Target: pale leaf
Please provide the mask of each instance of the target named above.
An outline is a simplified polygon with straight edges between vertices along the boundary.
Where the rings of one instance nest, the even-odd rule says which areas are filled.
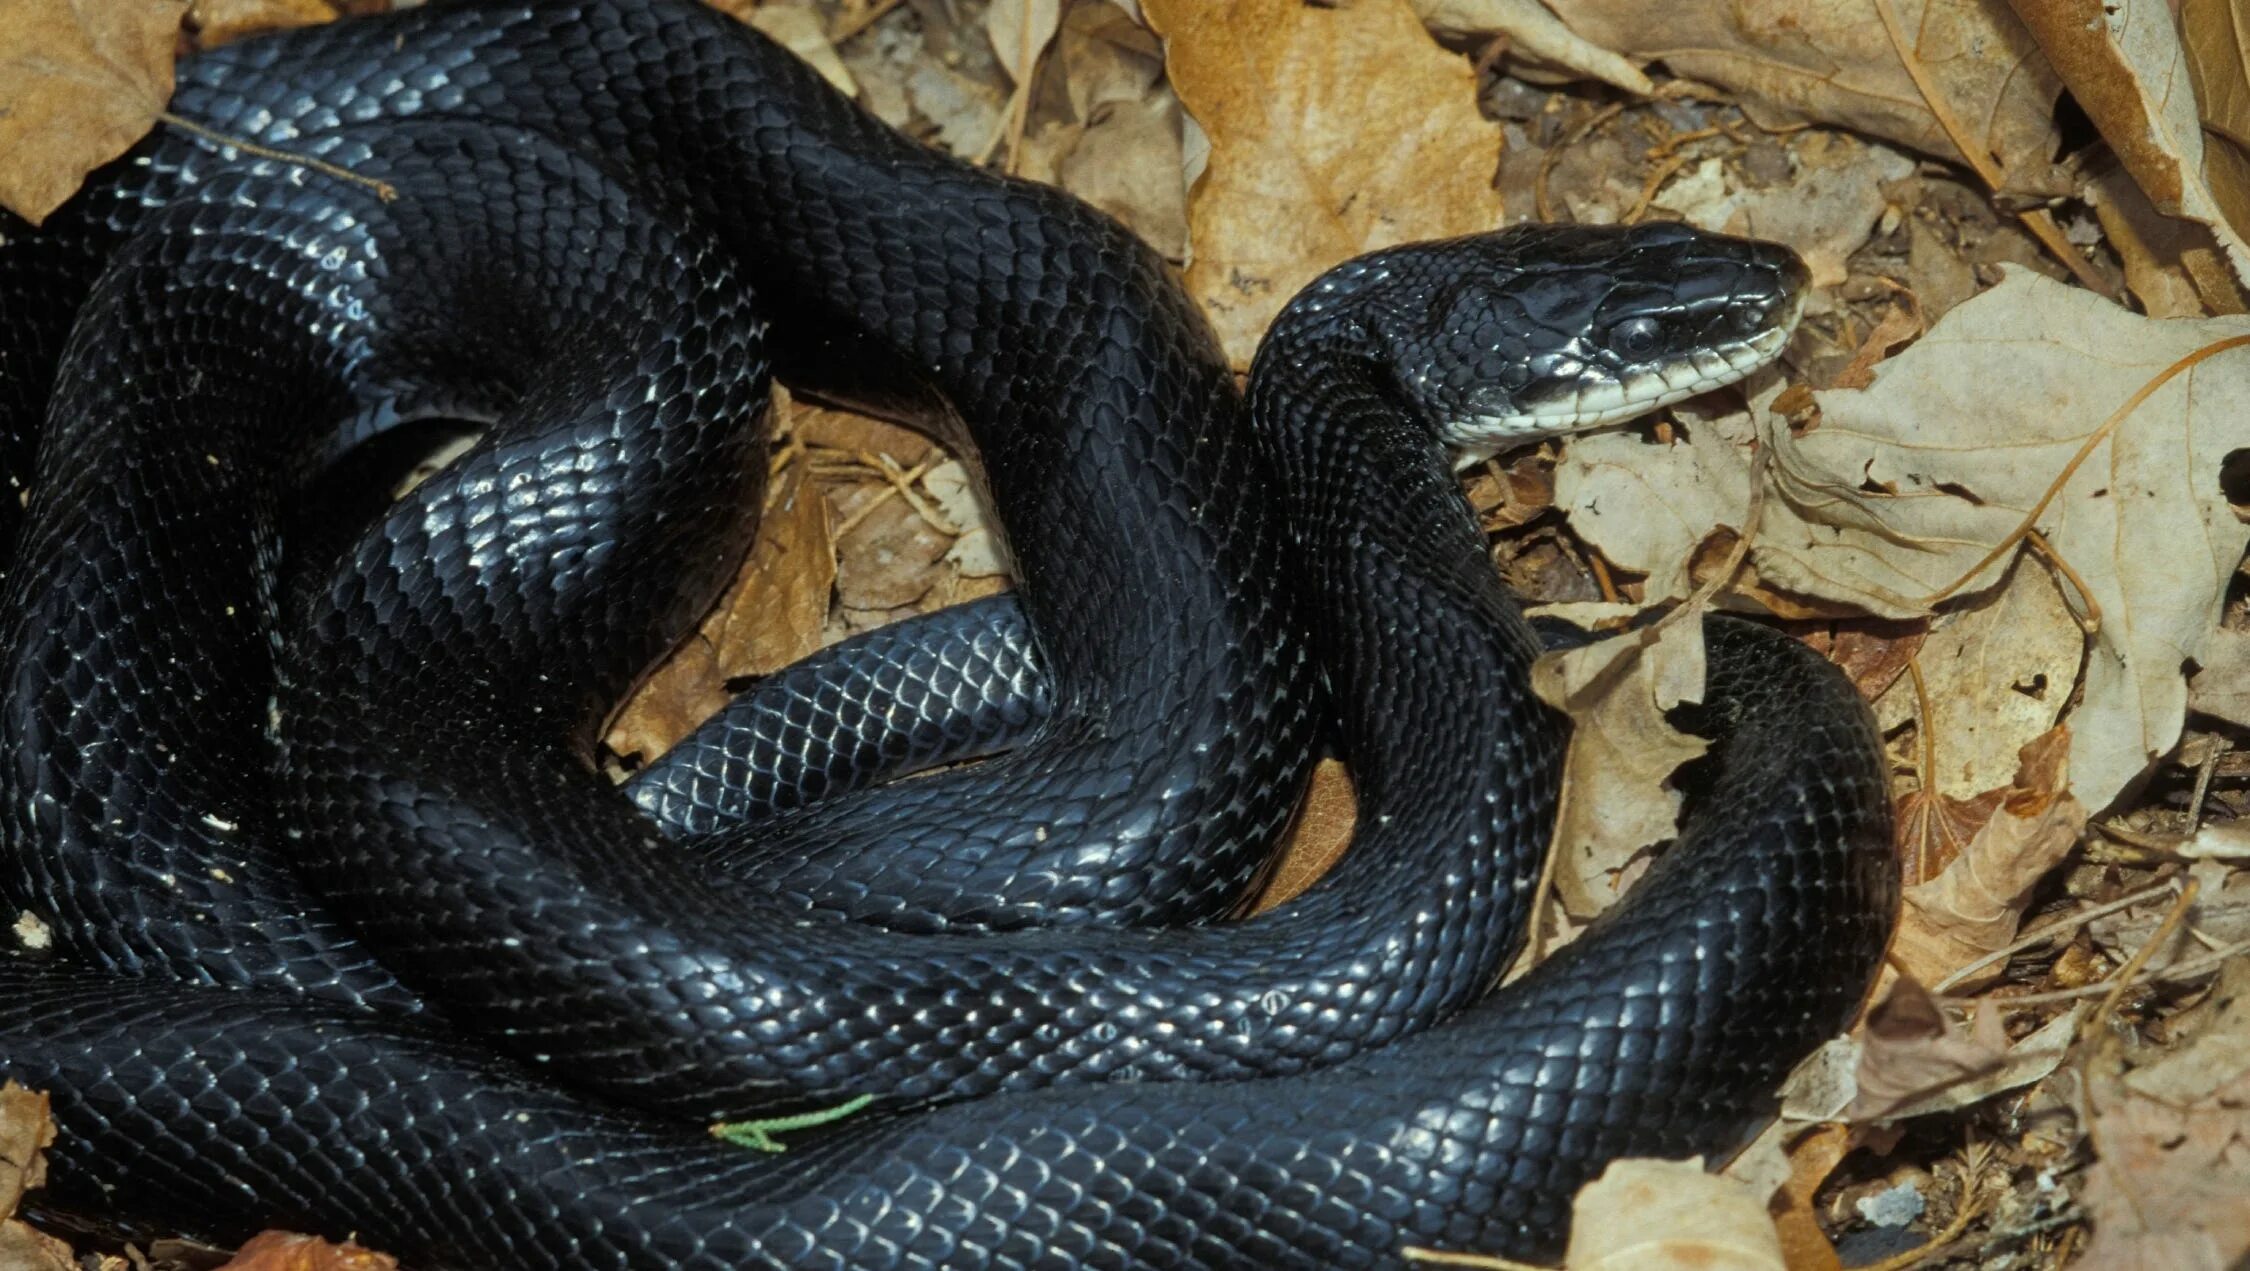
[[[1700,1162],[1624,1158],[1610,1162],[1600,1177],[1582,1187],[1575,1198],[1566,1264],[1575,1271],[1784,1271],[1781,1242],[1768,1215],[1764,1197],[1750,1186],[1706,1172]]]
[[[2113,1063],[2092,1064],[2079,1107],[2097,1158],[2086,1174],[2082,1197],[2094,1220],[2094,1237],[2081,1258],[2081,1265],[2135,1271],[2224,1271],[2250,1253],[2250,1104],[2250,963],[2238,959],[2221,975],[2194,1035],[2180,1048],[2128,1071]]]
[[[1551,0],[1550,6],[1572,29],[1599,45],[1639,62],[1661,61],[1676,75],[1725,88],[1759,124],[1772,127],[1810,121],[1836,124],[1942,158],[1960,157],[1866,0],[1808,0],[1784,5],[1740,3],[1736,0],[1675,0],[1653,5],[1644,0]],[[2070,186],[2051,160],[2058,144],[2052,109],[2061,87],[2023,25],[2001,5],[1971,0],[1894,0],[1911,41],[1909,50],[1975,139],[2000,159],[2011,192],[2066,194]]]
[[[2170,375],[2193,355],[2250,333],[2250,319],[2158,320],[2138,316],[2092,294],[2016,268],[1998,286],[1951,311],[1908,351],[1878,367],[1870,389],[1818,392],[1819,424],[1801,435],[1771,415],[1687,418],[1690,445],[1651,446],[1629,431],[1574,441],[1556,472],[1557,503],[1612,562],[1648,574],[1648,598],[1685,594],[1702,535],[1743,507],[1753,446],[1771,447],[1770,485],[1746,577],[1752,584],[1881,616],[1917,617],[1951,596],[1972,596],[1998,581],[2016,552],[2006,548],[2027,520],[2073,569],[2102,618],[2089,649],[2080,702],[2070,714],[2074,790],[2088,808],[2104,807],[2177,741],[2187,705],[2183,667],[2210,644],[2228,581],[2250,534],[2227,501],[2219,475],[2228,455],[2245,444],[2239,421],[2250,416],[2250,348],[2230,349]],[[2108,422],[2152,384],[2146,400]]]
[[[1571,715],[1573,732],[1565,764],[1564,793],[1554,840],[1553,884],[1567,911],[1582,918],[1599,912],[1616,898],[1624,869],[1639,851],[1673,835],[1681,799],[1664,784],[1674,769],[1708,751],[1707,742],[1672,728],[1664,713],[1684,701],[1700,700],[1703,670],[1700,625],[1687,620],[1623,634],[1582,648],[1543,655],[1533,667],[1533,688],[1544,701]]]

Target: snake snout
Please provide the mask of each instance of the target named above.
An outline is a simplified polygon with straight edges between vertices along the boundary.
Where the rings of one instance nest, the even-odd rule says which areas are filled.
[[[1810,271],[1788,247],[1671,225],[1523,227],[1441,246],[1461,255],[1459,281],[1445,302],[1433,371],[1416,379],[1445,391],[1425,394],[1423,404],[1447,442],[1478,456],[1524,442],[1617,423],[1741,379],[1778,357],[1801,313]]]

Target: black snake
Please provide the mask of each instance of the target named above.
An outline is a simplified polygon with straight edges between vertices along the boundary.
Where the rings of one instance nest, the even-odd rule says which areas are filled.
[[[0,246],[0,458],[31,493],[7,576],[3,895],[54,931],[60,959],[0,964],[0,1071],[58,1095],[60,1196],[225,1235],[262,1222],[364,1234],[424,1265],[1367,1264],[1412,1244],[1552,1250],[1576,1185],[1612,1156],[1724,1151],[1792,1060],[1849,1015],[1881,950],[1892,894],[1882,773],[1863,707],[1821,660],[1759,627],[1712,621],[1710,703],[1687,721],[1718,739],[1680,845],[1617,913],[1522,984],[1485,995],[1518,942],[1551,819],[1562,733],[1527,688],[1533,641],[1485,559],[1440,447],[1598,423],[1733,377],[1778,348],[1804,280],[1785,251],[1671,228],[1527,231],[1395,249],[1339,267],[1294,301],[1262,346],[1247,412],[1200,319],[1144,247],[1063,195],[980,173],[897,138],[765,42],[698,7],[617,3],[426,9],[234,46],[183,65],[176,112],[388,182],[398,193],[171,135],[144,144],[46,228]],[[969,617],[974,666],[942,655],[966,628],[932,620],[872,664],[927,691],[914,708],[837,732],[753,736],[747,767],[806,788],[1012,744],[1006,756],[934,777],[681,820],[676,844],[590,771],[593,726],[728,575],[759,497],[766,363],[797,387],[915,420],[976,451],[1010,539],[1021,599]],[[1316,666],[1358,791],[1361,832],[1331,878],[1273,914],[1217,926],[1294,804],[1313,747]],[[480,443],[369,528],[304,491],[352,443],[431,415],[484,421]],[[716,1146],[671,1119],[797,1109],[866,1097],[883,1105],[777,1159]],[[801,700],[865,698],[847,654],[830,654]]]

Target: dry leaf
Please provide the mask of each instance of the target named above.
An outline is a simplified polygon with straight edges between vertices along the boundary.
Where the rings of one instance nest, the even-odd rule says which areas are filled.
[[[2215,200],[2238,238],[2250,232],[2250,12],[2240,0],[2187,0],[2176,7],[2191,85],[2198,104],[2205,152],[2203,174]]]
[[[2120,161],[2161,213],[2190,220],[2210,230],[2241,282],[2250,282],[2250,248],[2239,225],[2231,225],[2206,174],[2206,147],[2192,82],[2192,71],[2169,0],[2015,0],[2015,7],[2052,64]],[[2219,59],[2205,58],[2206,68]]]
[[[45,1172],[43,1150],[54,1142],[55,1132],[47,1097],[9,1081],[0,1084],[0,1266],[12,1271],[74,1271],[76,1263],[68,1246],[14,1219],[24,1194],[43,1185]]]
[[[2244,318],[2165,322],[2137,316],[2087,292],[2011,267],[1998,286],[1951,311],[1911,349],[1877,368],[1872,388],[1818,392],[1822,424],[1801,436],[1762,411],[1701,421],[1686,410],[1690,446],[1651,447],[1630,431],[1583,438],[1568,446],[1556,473],[1557,503],[1610,561],[1646,573],[1648,598],[1685,594],[1703,527],[1726,521],[1745,505],[1752,448],[1771,447],[1770,487],[1747,571],[1757,584],[1890,617],[1919,616],[1945,596],[1972,595],[2003,577],[2017,530],[2028,521],[2075,571],[2103,618],[2089,650],[2080,704],[2071,712],[2073,781],[2081,803],[2103,808],[2177,741],[2187,705],[2183,667],[2209,644],[2227,584],[2250,533],[2227,502],[2219,475],[2228,455],[2245,444],[2239,421],[2250,416],[2250,349],[2231,350],[2181,370],[2187,358],[2250,333]]]
[[[190,21],[201,47],[210,48],[258,33],[328,22],[337,17],[337,11],[324,0],[192,0]]]
[[[985,13],[985,29],[995,55],[1012,81],[1023,83],[1058,30],[1061,15],[1059,0],[995,0]]]
[[[999,534],[995,531],[969,472],[959,461],[950,459],[929,469],[920,483],[944,518],[961,532],[943,558],[952,563],[962,576],[972,578],[1006,578],[1010,573]]]
[[[2021,749],[2054,727],[2077,679],[2086,640],[2052,571],[2034,557],[2016,562],[1996,595],[1981,597],[1975,606],[1946,614],[1934,622],[1915,660],[1923,683],[1919,693],[1911,676],[1900,679],[1875,705],[1879,724],[1887,732],[1912,719],[1925,732],[1919,740],[1932,765],[1920,773],[1922,791],[1964,801],[2007,785],[2017,770]]]
[[[2227,1271],[2250,1250],[2250,1112],[2250,961],[2236,960],[2219,979],[2201,1027],[2185,1046],[2130,1070],[2113,1061],[2091,1063],[2079,1111],[2097,1158],[2087,1173],[2081,1197],[2094,1218],[2095,1233],[2079,1265],[2124,1271]]]
[[[188,0],[0,0],[0,204],[36,226],[73,194],[89,172],[123,153],[149,131],[165,108],[173,88],[173,58]]]
[[[1219,6],[1183,0],[1148,0],[1143,11],[1166,41],[1167,66],[1181,101],[1209,138],[1210,158],[1189,202],[1192,251],[1187,286],[1210,316],[1231,359],[1245,367],[1270,319],[1298,289],[1330,265],[1377,247],[1492,228],[1499,223],[1500,203],[1492,188],[1502,134],[1477,111],[1474,75],[1466,59],[1437,47],[1404,0],[1359,0],[1347,5],[1313,5],[1294,0],[1244,0]]]
[[[11,1080],[0,1083],[0,1219],[14,1216],[25,1193],[43,1185],[45,1173],[43,1150],[54,1142],[55,1131],[47,1095],[35,1093]]]
[[[2069,743],[2068,730],[2062,729],[2024,748],[2024,764],[1991,815],[1954,859],[1935,878],[1906,887],[1889,960],[1906,974],[1929,983],[1940,983],[1968,964],[2001,949],[2016,937],[2023,913],[2038,882],[2075,847],[2088,816],[2083,806],[2065,790],[2068,775],[2063,756]],[[2005,969],[1996,965],[1982,976],[1961,983],[1973,986]]]
[[[953,547],[953,537],[934,526],[889,485],[861,484],[839,489],[832,498],[842,524],[850,526],[837,536],[835,586],[840,603],[851,609],[893,611],[914,605],[929,593],[936,579],[932,568]]]
[[[1591,917],[1617,898],[1625,867],[1639,851],[1673,835],[1681,799],[1665,782],[1675,769],[1709,750],[1705,740],[1677,731],[1665,718],[1665,712],[1684,701],[1701,700],[1703,668],[1700,626],[1690,621],[1673,621],[1631,632],[1578,649],[1542,655],[1533,668],[1533,689],[1545,702],[1571,715],[1573,730],[1565,764],[1562,804],[1553,843],[1553,883],[1566,909],[1577,918]]]
[[[2189,683],[2189,705],[2192,709],[2237,725],[2250,726],[2250,631],[2222,627],[2212,634],[2198,658],[2199,668]]]
[[[1166,92],[1136,101],[1111,101],[1098,106],[1080,132],[1075,145],[1057,162],[1056,181],[1067,191],[1117,218],[1168,260],[1185,260],[1188,250],[1188,213],[1179,103]]]
[[[768,674],[820,648],[838,567],[830,539],[827,503],[800,463],[788,464],[775,476],[753,547],[734,581],[703,625],[639,686],[606,733],[605,744],[614,754],[650,757],[663,753],[727,701],[726,681],[737,677]]]
[[[2118,255],[2126,284],[2145,312],[2152,317],[2176,318],[2245,312],[2241,288],[2208,232],[2193,224],[2160,214],[2148,197],[2120,168],[2111,167],[2094,177],[2086,195],[2096,213],[2105,239]]]
[[[2198,894],[2190,903],[2181,926],[2164,945],[2151,951],[2143,966],[2142,975],[2161,973],[2178,962],[2205,957],[2213,947],[2237,946],[2250,939],[2250,872],[2232,869],[2221,859],[2201,859],[2190,865],[2187,873],[2199,883]],[[2106,914],[2089,922],[2087,930],[2094,943],[2115,962],[2122,963],[2139,953],[2154,937],[2177,899],[2176,891],[2116,913]]]
[[[1725,1176],[1749,1184],[1757,1194],[1773,1197],[1767,1204],[1790,1271],[1842,1271],[1841,1262],[1820,1224],[1816,1200],[1824,1183],[1857,1143],[1853,1128],[1835,1123],[1807,1126],[1776,1119],[1724,1171]]]
[[[1295,897],[1320,879],[1348,848],[1356,819],[1355,791],[1347,769],[1339,760],[1322,759],[1313,772],[1309,789],[1290,831],[1280,848],[1272,879],[1258,896],[1256,911],[1268,910]]]
[[[1511,58],[1528,58],[1543,67],[1559,69],[1571,75],[1600,80],[1634,96],[1651,96],[1656,89],[1647,76],[1625,59],[1578,36],[1537,0],[1412,0],[1417,13],[1429,28],[1455,37],[1504,38]]]
[[[858,97],[859,87],[828,38],[826,25],[819,11],[809,4],[767,1],[746,13],[736,15],[813,67],[832,86],[847,96]]]
[[[1761,1195],[1747,1185],[1706,1172],[1699,1161],[1686,1162],[1625,1158],[1612,1161],[1598,1178],[1582,1187],[1574,1199],[1572,1224],[1565,1262],[1574,1271],[1784,1271],[1781,1244]]]
[[[1913,173],[1914,160],[1890,147],[1833,133],[1810,133],[1787,151],[1797,168],[1788,181],[1758,187],[1735,182],[1731,166],[1715,156],[1668,182],[1652,203],[1702,228],[1785,243],[1806,260],[1815,288],[1840,285],[1849,275],[1847,258],[1866,244],[1888,205],[1883,186]]]
[[[1570,27],[1595,43],[1643,63],[1662,60],[1675,74],[1728,89],[1757,124],[1771,128],[1810,121],[1831,123],[1941,157],[1960,158],[1866,0],[1808,0],[1784,4],[1747,4],[1734,0],[1572,0],[1549,5]],[[2002,6],[1972,0],[1892,0],[1911,43],[1910,50],[1951,109],[2004,166],[2006,193],[2046,196],[2070,193],[2070,184],[2050,161],[2059,144],[2052,113],[2061,86],[2023,27]]]
[[[313,1237],[269,1230],[246,1242],[219,1271],[396,1271],[398,1264],[395,1258],[351,1243],[333,1244]]]
[[[1887,997],[1869,1012],[1855,1071],[1856,1094],[1843,1113],[1852,1122],[1892,1120],[1960,1108],[2043,1079],[2059,1065],[2076,1035],[2079,1010],[2065,1013],[2019,1043],[2010,1044],[1998,1007],[1989,999],[1978,1002],[1966,1032],[1954,1030],[1937,1001],[1910,976],[1896,981]]]

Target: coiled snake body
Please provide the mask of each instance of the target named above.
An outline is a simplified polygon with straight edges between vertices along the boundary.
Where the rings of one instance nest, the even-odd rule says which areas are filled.
[[[1794,1057],[1842,1023],[1872,972],[1892,898],[1881,765],[1858,699],[1818,658],[1756,626],[1712,621],[1710,702],[1688,721],[1717,739],[1680,844],[1611,918],[1519,985],[1484,995],[1515,946],[1551,819],[1561,734],[1527,690],[1532,644],[1455,490],[1440,446],[1599,423],[1733,377],[1779,348],[1803,277],[1784,251],[1675,229],[1529,231],[1382,252],[1330,273],[1288,308],[1261,350],[1248,415],[1194,310],[1124,231],[1057,194],[979,174],[889,134],[763,41],[694,6],[619,2],[419,10],[227,48],[183,67],[179,113],[391,183],[396,199],[303,166],[158,138],[49,227],[0,247],[7,460],[32,490],[5,596],[5,900],[51,924],[62,958],[0,964],[0,1072],[58,1095],[58,1193],[226,1236],[263,1223],[365,1235],[423,1265],[1354,1265],[1392,1262],[1408,1244],[1551,1251],[1575,1187],[1612,1156],[1724,1151]],[[741,762],[799,784],[840,751],[843,777],[1015,743],[1003,758],[671,842],[589,769],[599,716],[700,611],[739,555],[765,467],[759,423],[768,354],[785,380],[959,433],[980,455],[1021,576],[1021,613],[979,611],[1004,653],[928,669],[960,628],[922,627],[887,674],[930,689],[925,703],[817,756],[802,729]],[[287,587],[278,566],[282,525],[337,518],[300,492],[350,442],[426,415],[486,420],[478,446]],[[1316,661],[1357,783],[1363,829],[1341,868],[1291,905],[1238,924],[1159,926],[1223,912],[1295,802],[1310,748]],[[777,1158],[717,1146],[679,1122],[869,1098],[880,1106]],[[805,672],[838,693],[846,657]]]

